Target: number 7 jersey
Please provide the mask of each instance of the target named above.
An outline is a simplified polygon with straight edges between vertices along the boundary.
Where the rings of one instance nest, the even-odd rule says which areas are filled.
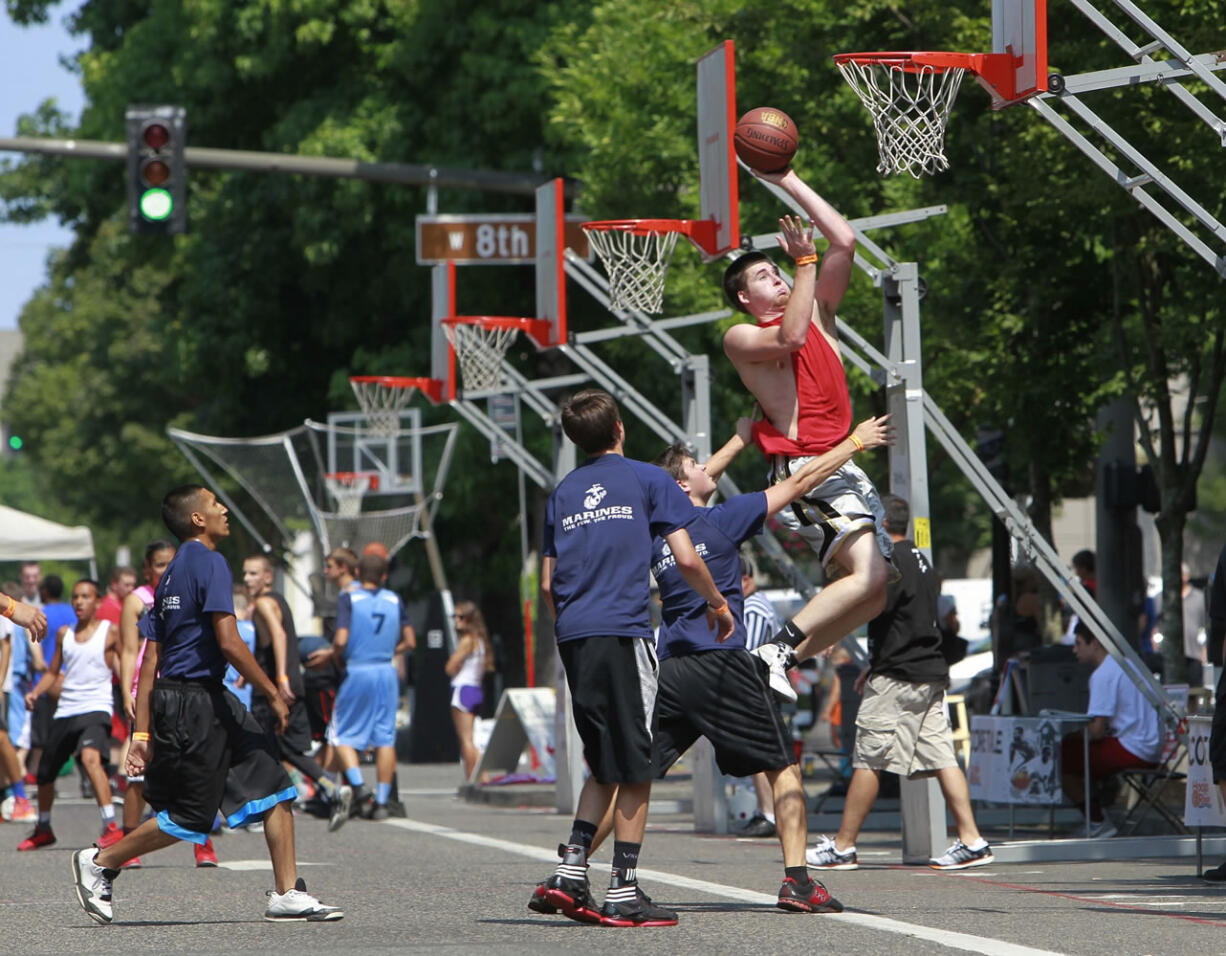
[[[373,590],[364,587],[341,593],[338,599],[336,629],[348,628],[349,636],[345,651],[346,664],[378,663],[390,661],[401,634],[404,611],[401,599],[396,593],[384,588]]]

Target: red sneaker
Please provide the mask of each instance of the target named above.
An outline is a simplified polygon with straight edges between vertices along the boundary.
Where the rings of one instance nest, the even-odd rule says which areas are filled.
[[[778,896],[777,907],[784,910],[806,913],[835,913],[843,911],[843,905],[836,899],[832,897],[820,881],[810,879],[807,883],[799,883],[791,877],[785,877]]]
[[[122,829],[113,821],[106,825],[97,841],[97,846],[101,849],[105,849],[117,843],[124,835]]]
[[[196,866],[201,868],[208,867],[217,867],[218,861],[210,838],[205,840],[207,841],[202,845],[195,845],[194,849],[196,862]]]
[[[27,785],[37,785],[37,781],[36,776],[32,773],[27,772],[23,779],[23,783]]]
[[[43,828],[36,825],[35,829],[30,836],[17,845],[17,851],[27,851],[54,844],[57,842],[51,827]]]
[[[143,864],[140,857],[137,856],[130,859],[121,865],[120,869],[128,869],[141,868]]]

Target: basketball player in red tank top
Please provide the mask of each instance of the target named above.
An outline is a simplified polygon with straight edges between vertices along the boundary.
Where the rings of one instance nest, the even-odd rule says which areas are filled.
[[[852,424],[850,395],[838,347],[835,313],[848,287],[854,258],[855,235],[849,223],[790,168],[776,173],[756,173],[761,179],[784,188],[803,208],[810,222],[787,215],[780,219],[780,247],[795,261],[794,284],[790,290],[770,258],[756,251],[741,256],[725,271],[724,288],[732,305],[757,320],[732,326],[724,336],[724,349],[746,387],[753,393],[766,417],[754,427],[754,440],[771,461],[772,484],[787,477],[812,457],[822,454],[849,436]],[[891,544],[879,527],[883,513],[876,489],[861,469],[850,461],[811,493],[779,514],[783,523],[806,540],[835,579],[824,587],[775,637],[756,651],[772,665],[772,685],[783,679],[782,668],[794,656],[803,660],[832,645],[883,610]],[[819,268],[813,237],[815,227],[830,244]]]

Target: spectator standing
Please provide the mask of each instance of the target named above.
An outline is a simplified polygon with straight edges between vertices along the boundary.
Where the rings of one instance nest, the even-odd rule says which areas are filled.
[[[885,612],[868,623],[870,664],[857,682],[865,691],[857,717],[852,774],[840,827],[834,839],[825,838],[807,853],[808,864],[823,869],[858,869],[855,841],[878,793],[882,771],[909,777],[935,776],[957,828],[958,838],[944,855],[929,861],[933,869],[956,870],[988,864],[995,858],[979,832],[973,815],[966,778],[957,763],[945,697],[949,669],[941,650],[941,635],[936,621],[939,583],[924,554],[906,535],[910,517],[908,502],[892,494],[882,498],[885,514],[883,525],[893,542],[893,561],[902,577],[888,586]]]
[[[456,647],[443,668],[451,680],[451,710],[464,766],[464,780],[470,780],[481,753],[473,741],[473,729],[475,717],[484,700],[483,686],[484,676],[494,670],[494,654],[484,619],[479,609],[472,601],[459,601],[455,608],[455,625],[458,638]]]
[[[1204,683],[1205,643],[1203,643],[1206,620],[1206,595],[1203,590],[1192,585],[1188,565],[1181,563],[1181,583],[1184,650],[1187,682],[1190,687],[1201,687]]]
[[[126,598],[137,587],[137,574],[135,570],[126,566],[119,566],[112,570],[107,591],[105,595],[99,603],[97,614],[98,618],[110,622],[113,626],[118,627],[123,603]]]
[[[42,580],[41,567],[38,561],[26,561],[21,564],[19,581],[21,590],[18,598],[27,604],[36,607],[41,607],[43,603],[40,590]]]

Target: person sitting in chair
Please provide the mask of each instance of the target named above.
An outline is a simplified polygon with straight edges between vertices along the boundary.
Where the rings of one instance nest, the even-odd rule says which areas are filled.
[[[1078,661],[1095,668],[1090,678],[1088,715],[1091,719],[1084,731],[1089,737],[1089,768],[1091,792],[1089,837],[1104,838],[1115,835],[1118,831],[1104,811],[1095,785],[1124,769],[1154,767],[1161,757],[1163,742],[1157,709],[1146,698],[1134,682],[1083,622],[1077,622],[1074,632],[1074,653]],[[1062,748],[1062,772],[1064,792],[1079,808],[1084,807],[1085,787],[1085,759],[1083,730],[1066,736]]]

